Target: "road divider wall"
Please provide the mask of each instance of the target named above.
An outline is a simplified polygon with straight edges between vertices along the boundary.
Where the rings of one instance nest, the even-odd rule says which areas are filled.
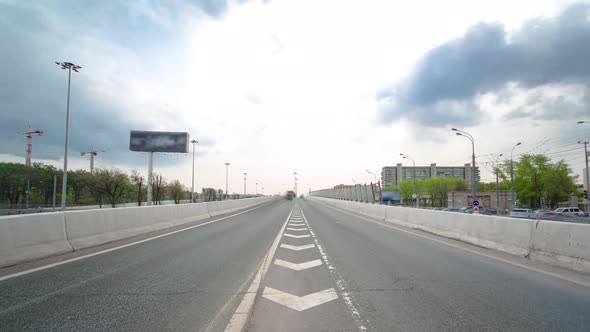
[[[64,213],[41,213],[39,214],[32,214],[0,217],[0,267],[12,265],[24,261],[70,252],[73,250],[66,238]]]
[[[0,268],[22,262],[51,256],[100,245],[126,238],[233,212],[242,209],[253,207],[277,199],[274,197],[260,197],[245,199],[174,205],[136,207],[43,213],[0,217]]]
[[[483,247],[493,249],[586,273],[590,273],[590,225],[561,222],[543,221],[451,212],[447,212],[363,203],[312,196],[308,197],[325,204],[391,223],[417,229]]]

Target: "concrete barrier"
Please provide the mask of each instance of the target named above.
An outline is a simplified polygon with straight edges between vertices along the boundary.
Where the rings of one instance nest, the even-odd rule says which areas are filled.
[[[275,199],[277,197],[260,197],[237,200],[189,204],[102,209],[44,213],[0,217],[0,267],[100,245],[118,240],[216,216],[259,205]]]
[[[269,198],[253,198],[249,199],[235,200],[189,204],[105,209],[82,211],[71,211],[65,212],[65,220],[68,231],[68,238],[74,249],[78,250],[111,242],[134,236],[172,227],[186,223],[205,219],[222,214],[264,203]]]
[[[11,216],[6,216],[0,217],[0,268],[21,262],[65,253],[73,250],[66,238],[64,214],[60,212],[56,213],[46,213]]]
[[[539,221],[534,224],[534,230],[531,242],[530,258],[536,260],[555,265],[587,273],[590,273],[590,225],[563,222]]]
[[[590,273],[590,225],[547,221],[540,221],[492,216],[439,211],[389,206],[379,206],[356,202],[345,202],[326,198],[310,196],[310,199],[317,200],[325,204],[396,224],[428,232],[483,247],[493,249],[586,273]]]

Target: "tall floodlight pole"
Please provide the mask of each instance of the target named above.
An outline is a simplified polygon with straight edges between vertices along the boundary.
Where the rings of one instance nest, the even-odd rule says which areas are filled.
[[[515,145],[514,145],[511,151],[510,158],[510,164],[511,184],[511,198],[513,206],[514,206],[515,198],[514,179],[514,175],[513,158],[513,152],[516,147],[522,144],[519,142]]]
[[[467,132],[454,128],[452,128],[452,131],[455,131],[457,136],[462,136],[467,138],[471,141],[472,145],[472,197],[473,195],[472,201],[476,200],[476,167],[475,162],[474,143],[474,139],[472,135]]]
[[[246,191],[247,185],[247,174],[246,172],[242,173],[244,174],[244,196],[246,196],[246,195],[247,189]]]
[[[196,144],[198,144],[198,141],[196,140],[192,140],[189,142],[191,142],[193,146],[192,157],[192,177],[191,196],[191,203],[194,203],[195,201],[194,195],[195,177],[195,156]]]
[[[228,197],[228,168],[230,164],[230,163],[225,162],[227,163],[225,163],[226,167],[226,187],[225,196],[227,200]]]
[[[494,170],[496,177],[496,196],[497,202],[496,207],[498,216],[500,213],[500,208],[499,189],[499,169],[497,165],[496,167],[495,165]],[[501,154],[497,157],[499,158],[503,156],[503,154]]]
[[[297,194],[297,174],[299,173],[295,172],[293,173],[294,175],[294,190],[296,196]]]
[[[258,182],[256,182],[256,190],[255,194],[258,195]]]
[[[70,62],[54,62],[63,69],[68,71],[68,86],[67,101],[66,124],[65,146],[64,159],[62,190],[61,205],[62,210],[65,210],[66,206],[67,190],[67,177],[68,155],[69,140],[70,122],[70,106],[71,84],[71,75],[72,71],[79,72],[77,71],[83,67],[74,64]]]

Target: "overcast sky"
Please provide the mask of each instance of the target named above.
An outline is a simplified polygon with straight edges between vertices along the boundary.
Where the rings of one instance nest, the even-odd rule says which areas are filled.
[[[107,151],[98,155],[95,166],[147,172],[147,154],[129,151],[129,130],[185,131],[200,142],[197,148],[196,187],[225,188],[225,162],[229,162],[229,187],[232,192],[243,192],[243,173],[248,172],[248,192],[253,193],[257,181],[267,194],[287,190],[293,187],[293,172],[299,172],[299,191],[374,180],[367,169],[379,174],[381,167],[402,162],[399,153],[411,154],[420,165],[462,165],[471,159],[471,143],[449,131],[452,126],[464,129],[475,137],[477,158],[484,181],[492,181],[491,163],[506,158],[517,141],[523,143],[514,153],[546,153],[550,158],[567,160],[575,174],[581,174],[584,159],[583,146],[576,141],[590,139],[590,125],[576,125],[577,120],[590,120],[590,4],[577,1],[316,1],[259,0],[245,1],[187,0],[153,1],[36,1],[0,0],[0,100],[0,161],[24,162],[26,141],[22,134],[27,124],[46,133],[34,138],[33,159],[62,167],[68,73],[53,63],[68,60],[84,68],[72,77],[70,168],[88,168],[88,159],[79,155],[92,147]],[[156,154],[153,170],[191,186],[191,155]]]

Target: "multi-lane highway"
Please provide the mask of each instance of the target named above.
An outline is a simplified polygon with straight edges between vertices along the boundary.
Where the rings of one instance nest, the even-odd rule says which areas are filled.
[[[4,331],[61,330],[157,331],[164,330],[332,331],[534,330],[583,331],[590,325],[590,278],[570,272],[533,264],[521,259],[373,220],[328,207],[311,200],[279,200],[238,214],[198,222],[199,226],[164,236],[134,244],[132,240],[109,246],[127,245],[122,248],[22,275],[12,275],[19,267],[0,270],[0,329]]]

